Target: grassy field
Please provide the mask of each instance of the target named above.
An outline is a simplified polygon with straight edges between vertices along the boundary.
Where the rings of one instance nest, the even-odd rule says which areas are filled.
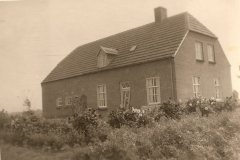
[[[71,123],[65,120],[49,120],[41,118],[36,118],[32,112],[26,113],[18,117],[18,123],[12,127],[12,125],[4,125],[0,139],[3,142],[1,148],[2,160],[99,160],[159,160],[157,159],[198,160],[240,160],[240,107],[230,111],[222,111],[218,113],[213,113],[208,116],[201,116],[200,112],[188,114],[183,114],[175,119],[163,117],[160,121],[149,121],[145,123],[147,119],[143,118],[142,113],[134,113],[128,112],[124,113],[128,121],[121,121],[124,125],[111,126],[111,124],[119,124],[119,120],[122,120],[120,111],[116,114],[112,114],[111,121],[103,121],[95,116],[95,111],[92,110],[80,115]],[[2,111],[0,115],[1,121],[5,120],[5,124],[9,124],[9,120],[7,115]],[[132,119],[137,117],[137,121],[133,123]]]
[[[15,146],[8,144],[3,144],[1,149],[2,159],[0,160],[71,160],[72,156],[73,158],[74,151],[65,151],[54,153],[48,152],[44,152],[40,149],[34,149],[27,147],[23,147]]]

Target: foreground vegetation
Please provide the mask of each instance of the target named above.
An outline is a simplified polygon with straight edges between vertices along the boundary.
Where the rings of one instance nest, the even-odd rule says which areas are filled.
[[[4,110],[0,114],[0,123],[2,139],[4,145],[2,148],[2,159],[13,159],[17,157],[21,157],[21,159],[69,159],[73,160],[84,159],[89,159],[130,160],[141,159],[145,160],[150,159],[207,159],[211,160],[218,159],[239,159],[240,147],[240,112],[239,105],[231,100],[227,100],[223,103],[219,104],[212,100],[190,99],[187,102],[177,104],[172,101],[165,102],[156,108],[149,111],[144,111],[133,108],[130,112],[120,109],[111,113],[107,120],[99,118],[96,109],[88,109],[66,119],[46,119],[36,116],[32,110],[24,112],[20,116],[10,117]]]

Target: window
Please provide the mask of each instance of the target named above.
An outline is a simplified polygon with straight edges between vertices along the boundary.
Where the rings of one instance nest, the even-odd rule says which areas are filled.
[[[160,82],[159,77],[155,77],[151,78],[147,78],[146,80],[147,92],[147,96],[148,104],[155,104],[160,103]]]
[[[215,98],[217,99],[221,99],[220,91],[221,89],[220,78],[214,78],[215,92]]]
[[[130,51],[134,51],[136,49],[137,45],[133,46],[132,46],[130,50]]]
[[[195,42],[196,58],[198,60],[203,60],[203,47],[201,42]]]
[[[62,98],[58,97],[56,100],[56,104],[57,108],[60,108],[62,105]]]
[[[193,89],[194,97],[198,97],[201,96],[201,78],[196,76],[193,76]]]
[[[126,109],[127,110],[131,109],[129,108],[130,98],[130,86],[129,82],[122,82],[120,83],[121,99],[121,107]]]
[[[66,106],[68,106],[72,105],[72,98],[73,97],[69,96],[65,98],[65,102]]]
[[[107,60],[107,55],[104,53],[100,53],[98,57],[98,67],[102,67],[106,66],[108,61]]]
[[[107,98],[106,89],[106,85],[101,85],[97,86],[97,93],[98,107],[101,108],[106,108],[107,106]]]
[[[215,62],[214,49],[213,45],[208,45],[207,48],[208,52],[208,56],[209,62]]]

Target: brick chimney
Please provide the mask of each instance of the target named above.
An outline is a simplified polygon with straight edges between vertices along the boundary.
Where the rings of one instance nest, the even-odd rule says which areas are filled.
[[[161,7],[158,7],[154,9],[155,18],[155,22],[161,22],[165,19],[167,18],[167,10],[165,8]]]

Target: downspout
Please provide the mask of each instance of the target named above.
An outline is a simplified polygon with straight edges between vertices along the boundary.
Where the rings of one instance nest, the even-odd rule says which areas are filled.
[[[172,98],[175,102],[177,100],[175,99],[174,86],[173,75],[174,77],[173,72],[173,70],[172,61],[170,57],[169,58],[170,66],[170,70],[171,74],[170,72],[171,76],[171,80],[172,84],[171,82],[172,86]]]

